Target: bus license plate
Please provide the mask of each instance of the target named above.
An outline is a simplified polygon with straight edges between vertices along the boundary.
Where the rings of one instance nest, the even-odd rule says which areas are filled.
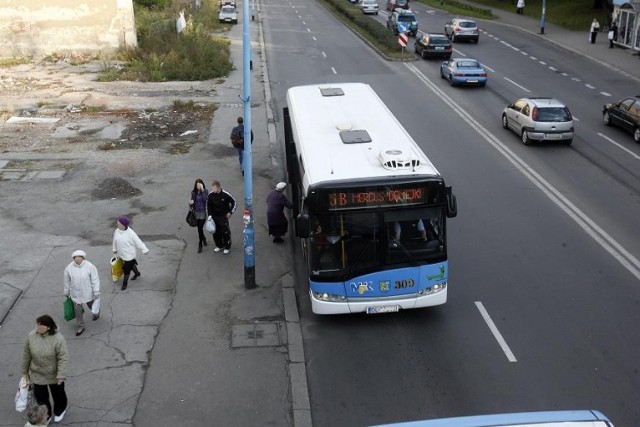
[[[367,313],[368,314],[378,314],[383,313],[398,312],[400,307],[397,305],[390,305],[390,306],[369,307],[368,306],[366,311]]]

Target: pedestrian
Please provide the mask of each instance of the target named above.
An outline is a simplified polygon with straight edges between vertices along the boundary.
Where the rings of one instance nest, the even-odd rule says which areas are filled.
[[[288,199],[284,193],[287,184],[284,182],[279,182],[271,192],[267,195],[267,219],[269,235],[273,236],[273,243],[280,243],[284,242],[282,236],[284,236],[288,229],[288,221],[284,213],[284,208],[293,208],[293,204]]]
[[[27,422],[24,427],[29,427],[48,426],[50,418],[48,414],[47,406],[39,404],[30,404],[27,409]]]
[[[232,130],[230,135],[231,143],[236,150],[237,150],[241,173],[244,177],[243,155],[244,149],[244,119],[241,117],[237,117],[237,125]],[[254,136],[252,130],[251,133],[251,141],[253,144]]]
[[[85,324],[83,318],[84,309],[83,304],[87,305],[90,312],[94,302],[100,295],[100,282],[97,267],[86,259],[86,253],[81,250],[77,250],[72,253],[72,262],[68,264],[64,271],[64,297],[70,297],[73,302],[74,313],[77,321],[77,327],[76,336],[80,336],[85,331]],[[95,322],[99,317],[99,313],[92,315]]]
[[[49,392],[53,400],[53,422],[61,422],[67,412],[67,397],[65,391],[65,380],[68,372],[69,356],[66,342],[61,333],[57,332],[57,326],[50,315],[41,315],[36,320],[36,328],[29,333],[24,346],[21,368],[21,373],[33,387],[33,395],[38,404],[46,406],[48,416],[51,418],[52,411]]]
[[[614,42],[617,41],[618,32],[618,28],[615,22],[611,25],[611,26],[608,33],[609,47],[612,48],[614,47]]]
[[[214,221],[216,226],[216,230],[213,236],[216,247],[213,249],[216,253],[221,251],[225,254],[229,254],[231,245],[231,235],[229,225],[229,219],[236,209],[236,200],[230,193],[222,188],[219,181],[214,180],[211,185],[211,191],[208,196],[207,205],[208,214]]]
[[[114,232],[112,248],[114,253],[123,260],[124,279],[121,290],[126,290],[128,285],[128,280],[131,272],[134,271],[134,277],[130,280],[136,280],[141,274],[137,267],[138,263],[136,259],[138,248],[145,255],[150,251],[137,235],[134,230],[129,227],[129,219],[121,215],[117,219],[117,227]]]
[[[596,41],[597,34],[600,28],[600,26],[596,18],[594,18],[591,25],[590,30],[590,41],[593,45]]]
[[[207,247],[207,241],[203,230],[207,215],[207,208],[208,192],[202,179],[199,178],[195,180],[194,188],[191,193],[190,206],[194,209],[199,239],[198,249],[198,253],[201,253],[203,245]]]
[[[521,14],[522,15],[524,14],[525,0],[518,0],[517,3],[517,14]]]

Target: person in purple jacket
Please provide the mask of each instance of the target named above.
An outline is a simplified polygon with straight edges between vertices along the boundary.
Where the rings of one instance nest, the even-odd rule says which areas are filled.
[[[279,182],[267,197],[267,220],[269,232],[269,235],[273,236],[273,243],[280,243],[284,242],[282,237],[286,234],[288,227],[288,221],[284,213],[284,207],[291,209],[293,206],[284,193],[287,184],[284,182]]]

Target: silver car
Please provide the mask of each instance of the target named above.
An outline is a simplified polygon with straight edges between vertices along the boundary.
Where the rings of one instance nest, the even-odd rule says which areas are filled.
[[[561,141],[567,145],[571,145],[574,134],[574,126],[571,112],[566,106],[556,99],[543,97],[520,98],[513,103],[506,106],[502,114],[502,126],[506,129],[510,129],[520,136],[524,144],[528,145],[533,141]]]
[[[479,38],[479,29],[477,23],[473,20],[461,18],[453,18],[445,24],[444,31],[445,35],[450,38],[452,42],[455,42],[463,40],[468,40],[478,44]]]
[[[219,23],[231,23],[238,24],[238,15],[235,6],[229,5],[223,5],[220,10],[219,15]]]

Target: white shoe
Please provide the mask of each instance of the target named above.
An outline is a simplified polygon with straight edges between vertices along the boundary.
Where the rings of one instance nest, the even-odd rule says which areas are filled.
[[[228,249],[224,249],[223,253],[225,254],[229,254],[230,252],[230,250]]]
[[[214,252],[216,252],[216,253],[221,251],[222,249],[223,248],[216,247],[215,249],[214,247]]]
[[[58,416],[55,416],[55,414],[53,420],[56,424],[57,423],[61,421],[62,421],[66,413],[66,408],[64,412]]]

